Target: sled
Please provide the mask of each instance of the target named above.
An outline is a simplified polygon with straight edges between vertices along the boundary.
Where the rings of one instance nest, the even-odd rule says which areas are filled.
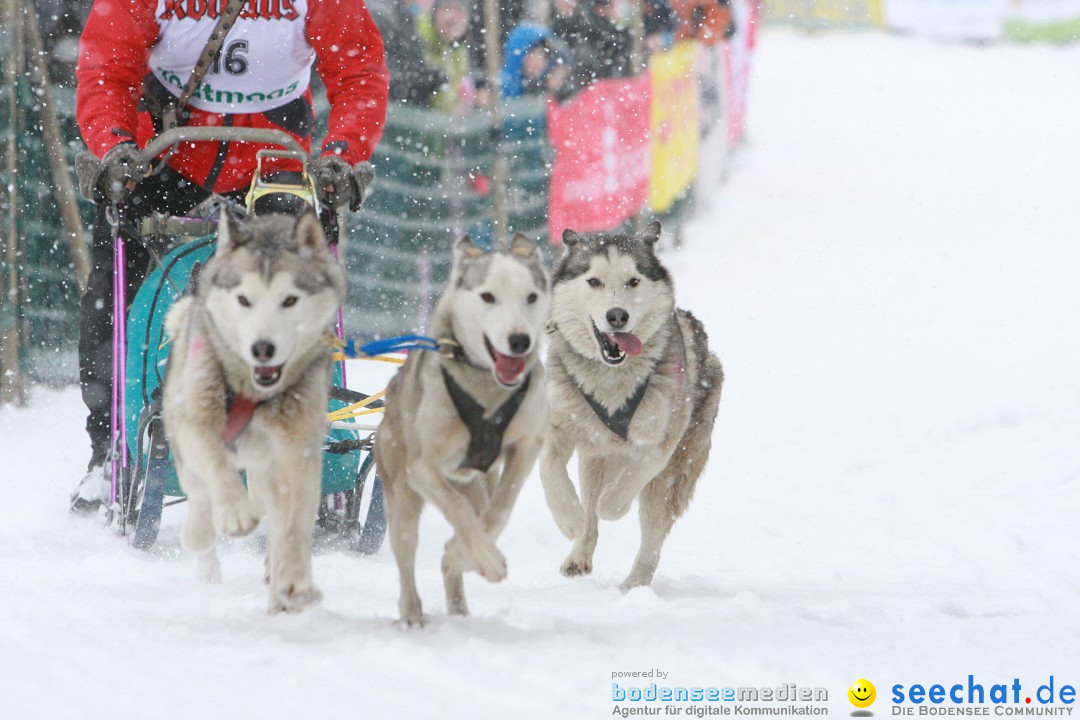
[[[221,208],[252,212],[266,196],[277,192],[307,198],[319,214],[333,253],[337,252],[338,226],[334,208],[319,208],[313,181],[307,171],[309,156],[291,136],[276,130],[222,127],[218,128],[177,128],[161,134],[143,150],[149,162],[178,142],[211,141],[274,143],[286,150],[259,150],[254,181],[241,208],[232,200],[214,197],[200,205],[203,217],[167,217],[152,215],[140,221],[136,237],[126,237],[127,242],[141,242],[149,248],[156,265],[128,304],[123,280],[124,244],[119,236],[114,244],[114,300],[112,446],[108,467],[111,479],[109,520],[118,533],[129,538],[131,546],[148,551],[157,541],[164,509],[185,501],[172,460],[162,420],[162,392],[170,348],[164,329],[164,317],[215,251],[216,225]],[[362,554],[375,554],[383,543],[387,528],[381,483],[374,468],[374,425],[364,425],[352,419],[330,420],[329,414],[366,401],[368,409],[379,409],[382,402],[346,388],[344,362],[335,364],[328,412],[328,431],[323,445],[322,494],[316,526],[317,542],[343,545]],[[262,160],[267,157],[286,157],[303,163],[298,183],[267,182],[262,176]],[[114,207],[117,228],[131,228],[124,221],[122,204]],[[344,332],[339,309],[336,334]]]

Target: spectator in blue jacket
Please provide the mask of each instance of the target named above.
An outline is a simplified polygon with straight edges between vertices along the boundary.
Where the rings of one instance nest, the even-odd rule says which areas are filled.
[[[552,94],[561,102],[575,89],[569,87],[570,67],[570,55],[563,43],[552,34],[551,30],[539,24],[527,22],[519,25],[509,33],[504,51],[504,66],[501,74],[502,94],[505,99],[530,94]]]

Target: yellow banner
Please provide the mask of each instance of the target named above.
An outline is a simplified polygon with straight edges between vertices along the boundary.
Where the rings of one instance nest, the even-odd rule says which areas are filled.
[[[762,10],[765,21],[808,27],[826,27],[830,28],[851,27],[865,27],[872,24],[882,28],[882,0],[764,0]]]
[[[699,149],[699,130],[696,69],[697,45],[693,40],[676,43],[672,49],[654,54],[650,61],[651,83],[651,98],[652,170],[649,191],[649,208],[654,213],[662,213],[671,208],[675,201],[691,184],[697,173]]]

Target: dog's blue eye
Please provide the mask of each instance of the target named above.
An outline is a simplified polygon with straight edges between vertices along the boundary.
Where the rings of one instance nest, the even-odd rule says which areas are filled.
[[[281,306],[286,308],[291,307],[297,303],[299,297],[292,295],[286,297]]]
[[[603,287],[603,283],[597,278],[593,277],[588,279],[587,282],[590,287],[597,288]]]
[[[238,303],[243,307],[250,307],[251,303],[247,297],[243,295],[238,295],[237,298]]]
[[[480,295],[481,299],[486,303],[494,303],[495,299],[494,295],[489,292],[485,292]]]
[[[538,297],[537,293],[530,293],[528,297],[527,298],[527,303],[532,304],[536,302],[538,298]]]
[[[626,286],[632,288],[637,287],[640,283],[640,278],[635,277],[626,282]]]

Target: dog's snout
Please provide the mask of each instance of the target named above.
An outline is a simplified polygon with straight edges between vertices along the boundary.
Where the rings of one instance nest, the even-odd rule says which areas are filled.
[[[510,350],[516,354],[523,354],[528,351],[531,344],[531,339],[527,334],[521,333],[509,335],[508,341]]]
[[[261,340],[254,343],[251,348],[252,355],[255,360],[262,363],[267,363],[273,358],[276,349],[274,345],[267,341]]]
[[[607,311],[606,316],[607,321],[611,327],[617,330],[625,327],[629,320],[629,312],[622,308],[613,308]]]

